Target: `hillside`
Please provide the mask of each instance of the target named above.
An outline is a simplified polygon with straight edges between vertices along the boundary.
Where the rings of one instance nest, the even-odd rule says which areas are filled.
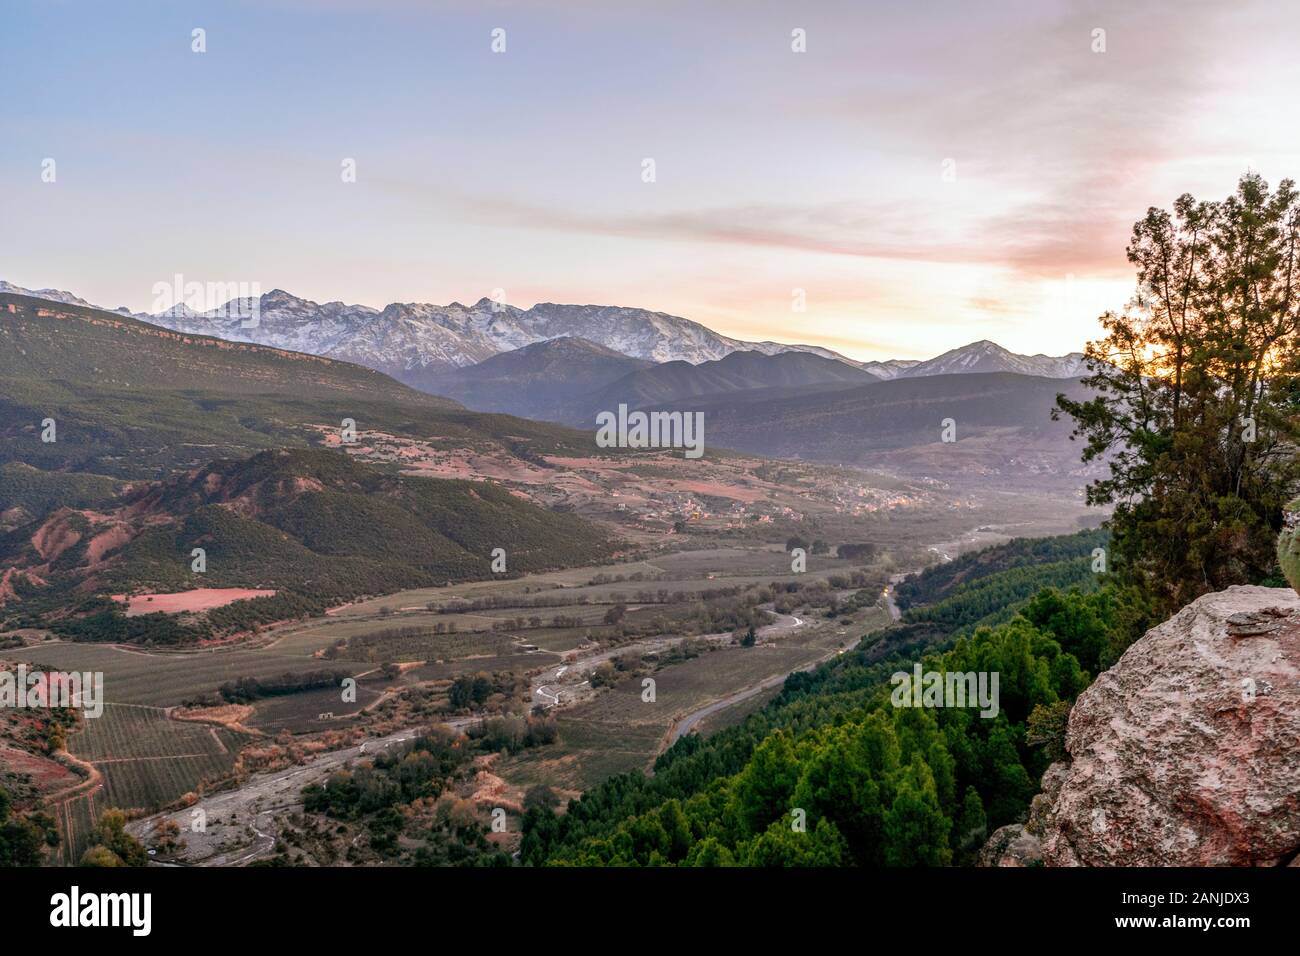
[[[316,444],[350,417],[360,430],[377,429],[399,436],[434,438],[449,446],[493,446],[513,455],[535,456],[545,451],[586,451],[590,437],[566,429],[508,417],[467,412],[453,401],[424,394],[370,369],[317,356],[165,330],[116,313],[22,296],[2,295],[0,305],[0,462],[21,461],[45,471],[90,473],[116,478],[155,478],[221,457],[243,457],[263,449]],[[51,417],[56,423],[56,442],[42,442],[43,421]]]
[[[373,370],[327,358],[274,348],[252,346],[192,332],[180,334],[119,314],[82,306],[8,294],[0,295],[0,375],[5,379],[46,379],[70,382],[91,378],[101,388],[190,389],[250,394],[284,392],[306,397],[336,397],[343,394],[394,401],[430,408],[454,408],[456,404],[418,393]]]
[[[588,398],[586,411],[617,408],[618,404],[627,404],[630,408],[678,406],[706,395],[724,403],[732,393],[771,388],[799,390],[815,386],[842,385],[864,385],[879,380],[870,373],[839,361],[805,353],[788,352],[772,355],[747,351],[733,353],[721,359],[694,365],[684,362],[671,362],[632,372]]]
[[[421,387],[452,398],[475,410],[500,412],[543,420],[581,422],[582,416],[574,411],[588,404],[587,397],[613,382],[644,369],[661,368],[648,361],[629,357],[588,340],[572,337],[561,337],[531,344],[518,349],[497,354],[480,363],[426,378]]]
[[[488,483],[383,475],[339,452],[316,450],[265,451],[248,459],[219,461],[168,480],[132,488],[98,510],[60,508],[43,519],[0,535],[0,569],[8,588],[0,599],[9,615],[32,615],[65,634],[88,640],[129,639],[179,640],[201,634],[147,615],[132,626],[106,599],[107,595],[198,588],[270,589],[279,593],[208,614],[220,629],[315,612],[358,596],[489,576],[492,548],[506,548],[509,573],[537,571],[600,558],[612,550],[608,537],[574,516],[546,511]],[[193,548],[206,551],[206,571],[192,571]]]
[[[1105,597],[1048,590],[1010,621],[957,640],[943,623],[896,624],[810,672],[790,675],[776,699],[738,724],[704,739],[688,735],[658,759],[652,776],[636,772],[613,777],[570,803],[562,815],[539,806],[526,814],[521,852],[525,865],[906,866],[973,864],[988,832],[1023,817],[1049,759],[1044,750],[1025,737],[1034,709],[1071,701],[1090,681],[1081,660],[1095,656],[1096,633],[1111,611]],[[891,705],[891,675],[923,660],[926,670],[1001,672],[999,711],[992,719],[978,719],[968,709],[917,709]],[[984,577],[986,585],[1019,577],[1036,560],[1034,550],[1018,546],[1015,559],[1006,550],[990,562],[1028,561]],[[1077,552],[1087,543],[1079,535],[1056,538],[1038,558]],[[959,598],[962,587],[949,580],[932,590],[934,599]],[[806,831],[796,832],[790,823],[792,807],[806,812]]]
[[[1050,420],[1057,393],[1078,397],[1085,393],[1078,381],[1002,373],[973,373],[896,379],[859,386],[761,400],[752,395],[716,396],[694,406],[704,411],[709,444],[770,456],[832,461],[957,480],[1083,484],[1078,448],[1070,442],[1068,424]],[[955,442],[943,442],[944,419],[953,420]]]

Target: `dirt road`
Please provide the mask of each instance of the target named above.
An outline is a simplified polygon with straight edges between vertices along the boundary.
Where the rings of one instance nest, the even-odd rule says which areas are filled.
[[[561,704],[572,704],[595,695],[589,684],[590,677],[600,663],[627,654],[661,653],[683,640],[679,635],[640,641],[591,653],[567,664],[547,668],[533,678],[532,690],[535,703],[549,709]],[[773,604],[769,603],[758,607],[775,618],[773,622],[755,629],[757,639],[769,639],[805,626],[807,622],[795,616],[775,612]],[[729,644],[733,639],[730,631],[699,636],[695,639],[717,644]]]
[[[308,784],[320,781],[352,760],[368,756],[414,738],[418,730],[406,729],[381,738],[373,738],[355,746],[320,754],[304,765],[253,775],[237,789],[210,794],[191,807],[162,813],[131,822],[126,829],[148,846],[152,845],[154,828],[163,819],[171,820],[179,827],[187,848],[176,859],[183,865],[220,866],[239,866],[271,853],[277,838],[276,815],[302,807],[301,791]],[[446,723],[460,730],[475,718],[459,718]]]

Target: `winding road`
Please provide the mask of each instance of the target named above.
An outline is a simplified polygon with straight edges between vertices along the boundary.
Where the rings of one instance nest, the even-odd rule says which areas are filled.
[[[208,794],[192,806],[148,816],[128,823],[127,830],[148,846],[154,841],[153,830],[164,819],[176,823],[187,846],[171,864],[158,861],[154,865],[206,866],[241,866],[272,853],[278,837],[276,815],[302,806],[302,788],[322,780],[354,759],[412,739],[424,728],[409,728],[338,750],[320,753],[304,765],[253,774],[239,788]],[[645,653],[664,650],[683,639],[675,636],[650,640],[597,651],[558,667],[548,666],[533,678],[532,693],[548,708],[559,705],[561,691],[567,691],[565,703],[572,703],[599,663],[632,652]],[[703,719],[784,682],[790,673],[813,668],[821,661],[814,661],[786,674],[775,675],[759,683],[711,703],[679,719],[671,728],[668,745],[693,729]],[[806,626],[808,622],[796,616],[777,612],[770,603],[759,608],[774,616],[773,622],[756,629],[756,636],[765,639]],[[483,717],[479,714],[442,721],[460,732]],[[206,815],[204,831],[192,831],[193,811],[201,809]],[[733,638],[729,632],[701,636],[712,643],[729,643]],[[897,619],[897,610],[886,595],[891,614]]]

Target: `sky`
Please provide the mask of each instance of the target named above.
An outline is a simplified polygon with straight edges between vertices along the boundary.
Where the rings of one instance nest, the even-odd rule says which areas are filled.
[[[252,282],[322,302],[473,302],[501,290],[506,301],[614,304],[671,312],[738,338],[819,344],[858,359],[923,358],[983,338],[1027,354],[1075,352],[1099,333],[1098,315],[1122,307],[1134,289],[1125,247],[1134,220],[1185,193],[1221,199],[1248,168],[1272,183],[1300,174],[1294,102],[1300,76],[1300,21],[1279,2],[846,2],[514,0],[258,0],[251,2],[0,0],[0,100],[6,134],[0,142],[0,277],[21,286],[64,288],[100,305],[149,311],[159,281]]]

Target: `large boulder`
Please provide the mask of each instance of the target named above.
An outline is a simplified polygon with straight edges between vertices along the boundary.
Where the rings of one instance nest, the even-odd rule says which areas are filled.
[[[1285,865],[1300,853],[1300,596],[1290,589],[1239,586],[1201,597],[1139,640],[1078,698],[1069,718],[1066,745],[1072,761],[1049,772],[1056,794],[1047,813],[1035,813],[1043,857],[1047,865]]]

